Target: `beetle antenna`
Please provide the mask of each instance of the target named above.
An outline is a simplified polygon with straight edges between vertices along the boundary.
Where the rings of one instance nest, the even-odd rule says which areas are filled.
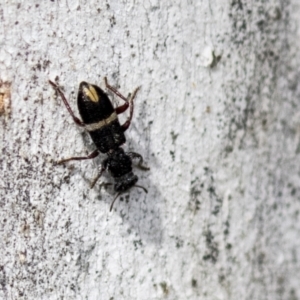
[[[111,211],[115,202],[122,192],[118,192],[114,199],[112,203],[111,202],[110,211]],[[148,193],[148,191],[145,187],[138,185],[134,185],[134,187],[140,188],[144,190],[145,193]],[[111,184],[110,182],[109,184]]]
[[[121,193],[120,191],[116,196],[111,204],[110,209],[110,213],[116,200],[119,196]]]
[[[148,193],[148,191],[145,187],[138,185],[134,185],[134,187],[140,188],[144,190],[145,193]]]

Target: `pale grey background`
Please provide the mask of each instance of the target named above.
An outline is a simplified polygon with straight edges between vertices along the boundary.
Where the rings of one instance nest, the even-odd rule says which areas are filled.
[[[93,0],[23,1],[0,0],[0,80],[11,86],[10,104],[0,118],[1,149],[0,250],[0,299],[7,299],[291,299],[300,299],[299,271],[300,267],[300,226],[299,219],[300,197],[300,103],[300,4],[298,0],[282,1],[248,1],[244,0],[218,1],[97,1]],[[140,85],[132,125],[126,134],[128,140],[124,148],[141,153],[151,168],[149,172],[136,171],[142,185],[150,191],[147,195],[138,189],[133,189],[116,202],[113,212],[108,211],[114,192],[88,187],[104,155],[92,161],[70,163],[64,166],[54,166],[52,161],[75,155],[87,154],[94,149],[87,134],[75,125],[62,103],[47,82],[57,77],[77,114],[76,97],[78,85],[82,80],[102,85],[104,75],[126,95]],[[212,51],[222,59],[212,61]],[[103,180],[112,180],[108,175]]]

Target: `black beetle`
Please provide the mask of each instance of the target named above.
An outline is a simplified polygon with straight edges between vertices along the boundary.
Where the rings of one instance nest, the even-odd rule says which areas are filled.
[[[114,202],[120,194],[134,186],[141,188],[147,193],[147,191],[143,186],[136,185],[138,178],[132,171],[132,160],[136,158],[139,159],[139,167],[144,170],[149,170],[149,168],[142,165],[143,159],[140,154],[133,152],[125,152],[121,147],[126,141],[124,133],[130,125],[133,115],[134,103],[133,101],[139,89],[140,88],[136,88],[128,100],[113,87],[109,85],[105,76],[105,83],[106,87],[123,100],[126,103],[116,108],[114,108],[107,94],[98,86],[84,82],[80,82],[77,100],[78,108],[82,121],[77,117],[74,114],[65,96],[57,84],[49,80],[49,82],[60,95],[68,111],[76,124],[88,131],[97,149],[87,156],[83,157],[71,157],[57,162],[60,164],[73,160],[82,160],[95,158],[100,152],[108,155],[108,157],[102,161],[101,167],[97,177],[92,181],[91,189],[106,169],[114,179],[114,189],[117,193],[110,207],[111,212]],[[125,123],[121,125],[118,119],[118,114],[122,113],[129,108],[130,106],[130,114]],[[108,183],[104,185],[109,185],[112,183]]]

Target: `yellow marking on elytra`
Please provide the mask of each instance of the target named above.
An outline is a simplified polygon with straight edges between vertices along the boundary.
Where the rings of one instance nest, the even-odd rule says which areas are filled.
[[[96,123],[88,124],[85,125],[85,129],[88,131],[94,131],[100,129],[104,126],[109,125],[109,124],[117,119],[117,115],[114,111],[109,117],[104,120],[102,120]]]
[[[94,102],[98,102],[99,100],[98,94],[97,93],[95,89],[92,85],[87,86],[89,87],[84,87],[83,92],[84,90],[85,95],[92,101]]]

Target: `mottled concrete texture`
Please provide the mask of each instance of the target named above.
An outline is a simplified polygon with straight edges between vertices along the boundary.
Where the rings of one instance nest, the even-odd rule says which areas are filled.
[[[80,0],[32,1],[0,0],[0,145],[1,149],[0,166],[0,299],[116,299],[259,300],[300,299],[300,218],[300,0],[280,1],[213,0],[171,1],[86,1]],[[127,141],[124,150],[140,152],[152,170],[146,172],[136,169],[140,184],[148,189],[148,195],[139,189],[133,189],[118,200],[110,214],[109,207],[115,193],[98,185],[91,190],[89,185],[105,155],[90,161],[72,162],[58,167],[53,162],[70,156],[86,155],[95,149],[86,133],[75,124],[47,80],[58,80],[77,115],[76,98],[79,83],[83,80],[103,86],[104,76],[126,96],[140,85],[132,125],[126,133]],[[107,174],[101,181],[111,181]]]

